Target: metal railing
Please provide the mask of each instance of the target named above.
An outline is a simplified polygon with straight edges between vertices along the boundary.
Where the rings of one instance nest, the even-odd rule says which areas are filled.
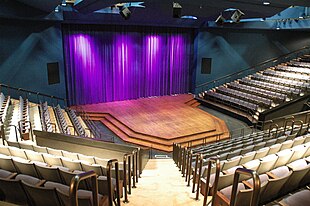
[[[208,162],[207,174],[204,193],[204,197],[203,206],[206,206],[207,202],[207,198],[209,193],[209,189],[211,170],[212,163],[215,163],[216,170],[215,173],[215,177],[213,185],[213,194],[211,206],[214,206],[215,200],[215,196],[217,192],[219,178],[220,170],[221,170],[220,161],[218,158],[211,157]]]
[[[21,88],[14,87],[4,84],[0,84],[0,92],[4,92],[6,90],[7,95],[17,98],[17,96],[22,96],[28,99],[31,99],[32,102],[40,103],[40,100],[42,100],[42,102],[49,100],[50,104],[53,104],[53,106],[56,102],[56,105],[60,103],[63,103],[64,106],[67,106],[67,99],[58,97],[55,96],[33,91]]]
[[[242,70],[224,76],[217,79],[200,84],[196,86],[196,90],[195,92],[196,94],[207,90],[218,86],[225,83],[230,82],[239,78],[241,78],[254,73],[255,72],[268,68],[293,59],[305,54],[309,54],[310,52],[310,47],[306,46],[305,47],[280,56],[275,58],[270,59],[258,64]]]
[[[236,206],[237,187],[238,187],[239,180],[240,174],[243,175],[251,176],[253,180],[253,192],[251,198],[251,204],[250,202],[249,206],[257,206],[259,202],[260,185],[261,185],[259,177],[256,171],[251,170],[243,168],[239,168],[235,171],[233,185],[232,189],[230,202],[230,206]]]
[[[98,197],[98,185],[97,174],[93,171],[89,171],[84,173],[78,174],[74,177],[72,179],[70,185],[69,195],[70,203],[71,206],[78,206],[78,197],[77,193],[79,184],[81,181],[86,179],[91,178],[91,182],[92,196],[93,206],[99,206]],[[112,206],[112,204],[108,205],[111,206]]]
[[[115,165],[115,169],[116,187],[116,196],[117,206],[119,206],[121,205],[120,196],[119,178],[119,164],[117,159],[111,159],[113,160],[109,160],[107,164],[108,171],[107,172],[108,187],[109,191],[108,195],[109,201],[109,206],[113,206],[114,188],[112,182],[112,170],[113,164]]]

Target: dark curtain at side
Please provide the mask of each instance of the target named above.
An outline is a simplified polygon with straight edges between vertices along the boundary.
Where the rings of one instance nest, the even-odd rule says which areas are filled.
[[[159,96],[186,93],[189,91],[190,75],[191,43],[192,45],[191,31],[187,29],[142,28],[141,27],[129,28],[113,26],[75,25],[63,25],[64,44],[66,63],[66,72],[68,95],[71,105],[77,105],[116,101],[141,98],[142,97]]]

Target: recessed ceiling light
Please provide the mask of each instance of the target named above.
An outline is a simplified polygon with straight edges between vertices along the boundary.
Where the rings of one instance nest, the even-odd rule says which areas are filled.
[[[263,5],[270,5],[270,2],[265,1],[264,0]]]
[[[278,28],[277,26],[276,30],[280,30],[279,26]]]

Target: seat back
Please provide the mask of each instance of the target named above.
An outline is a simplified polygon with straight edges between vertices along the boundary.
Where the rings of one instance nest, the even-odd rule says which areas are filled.
[[[28,201],[27,196],[20,180],[10,179],[6,179],[0,178],[0,189],[1,191],[4,195],[5,201],[8,202],[15,204],[22,205],[30,205]]]
[[[35,165],[35,166],[40,178],[46,180],[46,181],[50,181],[60,183],[64,182],[63,181],[60,174],[59,169],[56,167],[46,167],[38,165]]]
[[[18,173],[19,173],[31,176],[38,178],[39,178],[39,176],[37,172],[34,164],[29,162],[23,161],[18,161],[14,159],[13,160],[14,164],[18,171]]]
[[[17,172],[17,170],[15,166],[11,157],[4,155],[0,155],[0,168],[11,172]]]
[[[290,171],[287,175],[274,179],[269,179],[268,181],[265,189],[264,192],[261,197],[260,202],[264,204],[265,203],[271,201],[271,200],[276,198],[279,194],[283,186],[289,178],[292,173],[292,171]]]
[[[31,205],[36,206],[42,206],[40,205],[49,206],[62,206],[61,200],[60,199],[57,193],[56,189],[53,189],[35,186],[23,182],[23,187],[24,187],[27,194],[31,203]]]

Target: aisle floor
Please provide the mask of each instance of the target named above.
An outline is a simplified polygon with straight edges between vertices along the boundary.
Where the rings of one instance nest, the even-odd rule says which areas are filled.
[[[182,177],[181,173],[176,165],[172,159],[150,159],[147,164],[141,175],[137,184],[137,188],[132,189],[132,195],[129,196],[129,203],[124,205],[133,206],[179,206],[183,205],[190,206],[202,206],[203,198],[201,194],[198,201],[195,200],[195,194],[191,192],[191,187],[186,186],[185,178]]]

